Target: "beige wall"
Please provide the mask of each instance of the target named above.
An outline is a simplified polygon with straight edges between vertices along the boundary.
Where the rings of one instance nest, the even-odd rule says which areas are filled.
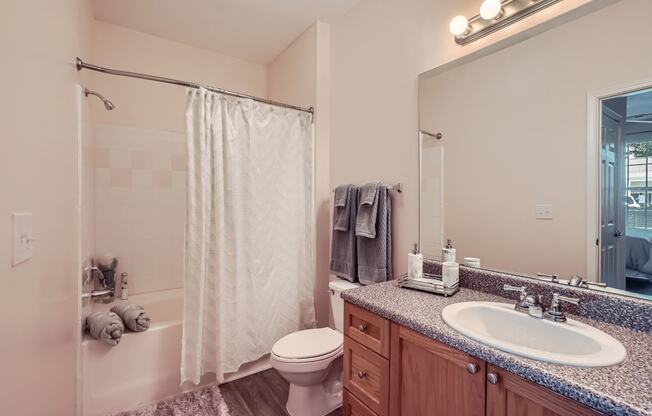
[[[40,0],[27,2],[16,1],[4,2],[0,16],[0,48],[3,54],[0,70],[0,190],[0,277],[4,294],[0,314],[0,325],[3,329],[0,364],[4,378],[0,392],[1,414],[27,416],[75,415],[77,328],[78,299],[77,295],[78,271],[77,256],[78,228],[76,212],[78,155],[76,123],[77,105],[76,87],[80,79],[74,67],[74,57],[88,48],[90,13],[87,2],[75,0],[53,2]],[[12,212],[33,212],[35,242],[34,259],[15,267],[11,268],[11,216]]]
[[[100,101],[92,97],[89,102],[93,109],[95,144],[93,163],[95,186],[94,208],[96,244],[95,257],[117,256],[119,260],[117,276],[123,272],[129,273],[130,294],[182,287],[185,217],[185,87],[92,73],[93,88],[111,100],[117,107],[112,111],[106,111]],[[226,56],[106,23],[95,21],[94,25],[93,52],[88,61],[99,65],[192,81],[264,97],[267,93],[267,66]]]
[[[265,65],[250,62],[183,44],[102,22],[96,21],[93,25],[94,36],[92,58],[84,58],[91,62],[98,65],[196,82],[263,97],[267,94],[266,69]],[[121,77],[93,73],[93,87],[112,100],[117,107],[114,111],[106,112],[100,104],[94,102],[93,109],[94,122],[102,124],[114,124],[156,130],[185,132],[185,91],[184,87]]]
[[[347,14],[332,24],[332,77],[331,158],[330,177],[332,186],[342,183],[362,183],[372,180],[382,180],[389,183],[403,182],[405,192],[394,198],[394,266],[396,274],[406,271],[406,254],[418,237],[418,151],[417,147],[418,109],[418,74],[457,58],[479,50],[490,45],[502,45],[507,38],[539,23],[591,2],[590,0],[567,0],[517,24],[465,47],[456,45],[448,30],[448,23],[453,16],[460,14],[472,15],[477,13],[480,0],[417,0],[408,2],[397,0],[362,0]]]
[[[586,275],[587,159],[587,95],[618,86],[623,87],[644,81],[652,81],[652,55],[640,52],[645,49],[652,32],[647,20],[652,13],[652,3],[646,0],[624,0],[618,3],[493,54],[425,80],[421,84],[421,125],[424,129],[444,132],[445,164],[444,227],[446,236],[455,240],[459,256],[481,257],[484,266],[533,274],[539,272],[556,273],[561,276]],[[535,204],[553,204],[553,220],[535,220]]]
[[[308,29],[277,57],[268,67],[268,90],[270,99],[307,107],[315,107],[315,163],[316,245],[315,251],[316,267],[315,305],[318,324],[323,327],[329,323],[328,310],[328,297],[330,218],[329,156],[330,142],[329,122],[330,116],[330,26],[318,21]]]

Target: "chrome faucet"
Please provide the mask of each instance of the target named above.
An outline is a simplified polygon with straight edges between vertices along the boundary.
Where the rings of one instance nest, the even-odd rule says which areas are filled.
[[[544,313],[541,301],[541,295],[531,295],[527,293],[527,288],[524,286],[513,286],[505,284],[502,289],[508,291],[519,292],[519,300],[515,306],[515,310],[519,312],[524,313],[537,318],[543,318]]]
[[[585,280],[582,276],[578,275],[575,275],[568,280],[568,285],[577,287],[586,288],[590,288],[590,286],[594,286],[601,287],[603,288],[608,286],[604,283],[598,282],[592,282]]]
[[[104,303],[112,301],[115,295],[115,288],[108,284],[104,274],[100,268],[92,263],[91,265],[84,270],[84,275],[83,280],[84,284],[84,288],[90,287],[89,291],[82,290],[81,299],[89,299],[101,298]],[[94,278],[96,272],[98,275],[98,280],[101,286],[101,290],[94,290]]]
[[[567,318],[562,308],[562,303],[570,303],[575,305],[579,305],[581,299],[563,296],[558,293],[554,293],[553,296],[550,308],[544,315],[544,318],[548,319],[555,322],[566,322]]]

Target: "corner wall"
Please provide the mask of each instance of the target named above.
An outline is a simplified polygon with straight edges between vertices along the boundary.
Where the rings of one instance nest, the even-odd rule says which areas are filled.
[[[315,298],[316,315],[319,327],[329,324],[329,308],[328,285],[329,277],[330,201],[331,196],[329,182],[330,156],[330,27],[326,23],[316,22],[281,53],[268,67],[268,98],[305,107],[315,107],[315,180],[316,236],[315,259],[316,263]]]

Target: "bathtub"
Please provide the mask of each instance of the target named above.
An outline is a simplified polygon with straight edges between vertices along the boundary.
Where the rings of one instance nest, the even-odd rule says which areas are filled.
[[[86,333],[83,338],[81,351],[82,369],[82,416],[104,416],[136,408],[144,404],[178,394],[197,387],[187,382],[181,387],[180,373],[183,297],[183,289],[169,290],[131,296],[128,301],[142,305],[151,317],[151,326],[147,331],[139,333],[125,332],[118,346],[112,347],[92,338]],[[230,381],[265,369],[270,368],[268,356],[263,356],[259,361],[243,365],[237,373],[227,375],[225,381]],[[103,311],[122,301],[117,300],[112,304],[103,304],[95,303],[91,305],[91,311]],[[208,376],[202,378],[202,384],[214,382],[214,377]]]
[[[135,408],[143,404],[170,396],[180,392],[180,369],[183,295],[182,288],[145,294],[134,295],[127,301],[142,305],[150,315],[152,323],[149,329],[143,333],[125,332],[118,346],[112,347],[91,338],[87,333],[82,342],[82,407],[84,416],[108,415],[121,411]],[[110,309],[114,304],[96,304],[91,305],[93,311]]]

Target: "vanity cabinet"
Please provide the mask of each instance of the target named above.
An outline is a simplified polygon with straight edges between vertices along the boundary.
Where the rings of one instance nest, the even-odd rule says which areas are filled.
[[[344,386],[343,411],[346,416],[526,416],[532,415],[549,416],[597,416],[602,414],[554,392],[476,358],[346,302],[344,313]]]
[[[555,416],[595,416],[603,414],[578,403],[546,388],[537,385],[509,372],[489,364],[487,370],[487,384],[486,388],[487,400],[486,416],[534,415]]]
[[[393,323],[391,327],[391,342],[390,413],[393,416],[444,415],[475,416],[484,414],[485,402],[485,375],[486,365],[483,361],[426,337],[402,326]]]

